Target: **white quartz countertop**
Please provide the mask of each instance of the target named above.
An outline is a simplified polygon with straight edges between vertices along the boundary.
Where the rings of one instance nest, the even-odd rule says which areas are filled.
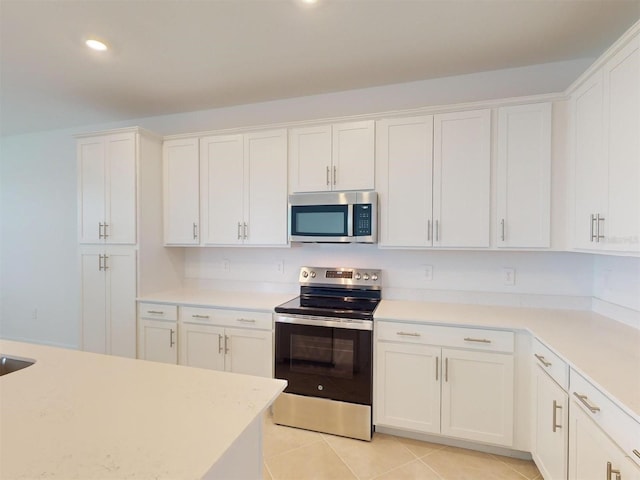
[[[286,302],[297,296],[297,294],[288,293],[242,292],[211,290],[185,289],[161,292],[140,296],[137,300],[142,302],[165,303],[216,308],[237,309],[259,311],[272,311],[278,305]]]
[[[640,422],[640,331],[624,324],[592,312],[585,311],[468,305],[405,301],[382,300],[375,313],[375,319],[438,324],[528,331],[566,360],[573,368],[594,382],[630,415]]]
[[[66,479],[151,478],[193,479],[202,477],[242,433],[275,399],[286,386],[285,381],[96,354],[44,346],[0,340],[0,352],[6,355],[36,359],[35,364],[22,370],[0,377],[0,479],[62,478]]]

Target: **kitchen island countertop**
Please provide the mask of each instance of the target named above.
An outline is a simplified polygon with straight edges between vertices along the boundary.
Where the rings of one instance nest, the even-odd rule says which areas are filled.
[[[0,377],[0,478],[83,478],[202,478],[211,475],[220,459],[228,467],[226,454],[248,432],[260,436],[262,414],[286,386],[285,381],[103,355],[38,345],[0,340],[0,352],[5,355],[35,359],[37,363],[22,370]]]

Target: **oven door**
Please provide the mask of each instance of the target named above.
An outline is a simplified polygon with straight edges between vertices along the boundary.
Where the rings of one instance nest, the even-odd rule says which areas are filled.
[[[275,326],[275,378],[288,380],[288,385],[285,392],[299,395],[324,398],[346,402],[368,405],[372,405],[372,322],[359,320],[300,318],[289,316],[277,316]]]

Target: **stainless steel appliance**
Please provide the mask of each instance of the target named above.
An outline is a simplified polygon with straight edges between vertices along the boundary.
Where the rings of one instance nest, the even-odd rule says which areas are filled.
[[[289,237],[291,242],[342,243],[375,243],[377,239],[377,193],[368,191],[360,192],[329,192],[293,194],[289,196]]]
[[[346,268],[302,267],[300,274],[300,296],[275,308],[275,377],[288,380],[288,386],[273,405],[274,421],[279,424],[366,440],[370,440],[372,435],[373,325],[373,315],[381,297],[381,270]]]

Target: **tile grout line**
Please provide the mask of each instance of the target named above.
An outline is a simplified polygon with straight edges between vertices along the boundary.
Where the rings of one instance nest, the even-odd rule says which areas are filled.
[[[326,439],[324,434],[320,434],[321,439],[322,439],[329,448],[335,453],[338,458],[347,468],[353,475],[357,480],[362,480],[353,470],[350,466],[340,455]]]

